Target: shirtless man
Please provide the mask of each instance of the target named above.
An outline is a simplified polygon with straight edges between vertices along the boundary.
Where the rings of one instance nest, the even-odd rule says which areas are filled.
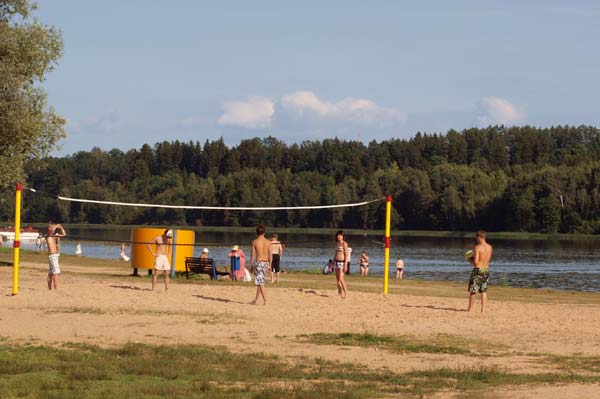
[[[346,297],[347,293],[346,285],[344,279],[345,272],[348,267],[348,245],[344,238],[343,230],[342,232],[341,230],[336,233],[336,248],[334,258],[335,267],[338,292],[339,296],[343,299],[347,298]]]
[[[398,279],[402,280],[403,278],[404,264],[403,260],[399,257],[398,256],[395,264],[396,272],[396,279]]]
[[[66,236],[66,232],[62,225],[49,220],[48,227],[48,233],[45,239],[48,248],[49,270],[47,279],[48,289],[51,290],[53,286],[56,291],[58,284],[58,275],[61,273],[59,264],[60,248],[60,238]]]
[[[260,295],[262,297],[264,306],[267,302],[265,295],[265,289],[264,285],[267,271],[270,269],[271,249],[271,243],[265,236],[265,229],[263,225],[259,224],[256,229],[257,238],[252,242],[251,259],[251,264],[253,265],[254,273],[254,282],[257,288],[255,299],[250,303],[256,305]]]
[[[278,239],[278,234],[274,233],[271,239],[271,267],[270,272],[271,270],[271,283],[278,283],[280,274],[280,262],[283,255],[283,247],[281,243]],[[274,279],[274,274],[275,276],[275,282]]]
[[[476,232],[477,245],[474,248],[473,253],[473,257],[469,258],[469,261],[474,267],[470,277],[469,285],[468,289],[469,293],[469,300],[468,311],[471,312],[475,305],[477,292],[481,293],[481,312],[484,313],[487,302],[487,286],[489,278],[489,265],[492,255],[492,246],[486,242],[486,231],[480,230]]]
[[[171,244],[170,240],[172,239],[173,233],[171,229],[166,229],[161,236],[155,237],[151,242],[146,244],[149,251],[155,257],[154,268],[152,279],[152,290],[154,290],[157,281],[158,275],[162,273],[164,276],[165,291],[168,291],[169,280],[169,276],[171,269],[168,253],[170,252]],[[156,245],[156,251],[153,251],[151,244]]]

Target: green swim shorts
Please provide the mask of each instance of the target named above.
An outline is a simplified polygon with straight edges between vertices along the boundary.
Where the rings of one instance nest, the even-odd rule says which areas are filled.
[[[487,291],[487,287],[489,278],[489,269],[484,269],[474,268],[471,273],[469,283],[468,292],[473,293],[483,293]]]

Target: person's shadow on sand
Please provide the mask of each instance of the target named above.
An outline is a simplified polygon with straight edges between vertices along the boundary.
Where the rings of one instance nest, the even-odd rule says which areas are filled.
[[[312,294],[323,297],[329,297],[328,295],[324,294],[320,294],[314,290],[305,290],[301,288],[297,290],[299,291],[308,294]]]
[[[440,310],[458,312],[466,312],[466,309],[447,308],[445,307],[438,307],[431,305],[414,305],[402,304],[401,307],[414,308],[424,308],[429,309]]]
[[[212,297],[201,295],[193,295],[193,296],[198,298],[208,300],[221,302],[228,303],[247,304],[246,303],[237,301],[234,301],[230,299],[224,298]]]
[[[124,285],[112,285],[109,287],[114,288],[125,289],[139,291],[151,291],[151,289],[147,288],[142,288],[134,286]]]

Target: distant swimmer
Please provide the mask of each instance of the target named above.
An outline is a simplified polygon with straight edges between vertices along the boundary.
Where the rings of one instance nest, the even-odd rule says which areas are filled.
[[[489,279],[489,266],[492,256],[493,248],[486,241],[486,232],[480,229],[476,234],[477,245],[473,248],[473,252],[472,256],[468,257],[468,260],[474,267],[471,273],[468,290],[469,294],[468,312],[472,311],[475,305],[477,292],[481,294],[481,312],[484,313],[487,302],[487,287]]]
[[[404,261],[399,257],[398,256],[395,264],[396,274],[396,279],[400,279],[401,280],[403,279],[404,265]]]
[[[251,261],[254,273],[254,282],[257,289],[255,299],[250,303],[256,305],[260,295],[262,297],[264,306],[267,302],[265,294],[265,286],[266,273],[270,270],[271,248],[271,243],[265,236],[265,229],[263,225],[259,224],[256,229],[257,238],[252,242]]]
[[[348,266],[348,257],[349,259],[348,245],[344,238],[344,234],[341,230],[336,233],[336,245],[334,258],[336,274],[338,293],[341,298],[345,299],[347,295],[347,288],[344,280],[344,276]]]
[[[38,249],[38,253],[43,253],[43,245],[44,237],[40,232],[38,236],[36,239],[36,244]]]
[[[75,255],[81,257],[83,255],[82,251],[82,247],[80,242],[78,241],[76,244]]]
[[[164,276],[165,291],[168,291],[169,280],[169,276],[171,269],[171,267],[168,255],[170,251],[173,234],[172,230],[166,229],[163,234],[152,239],[151,243],[146,244],[149,251],[155,257],[154,268],[152,279],[152,290],[154,290],[157,281],[158,275],[162,273]],[[154,251],[150,244],[154,244],[156,249]]]
[[[279,283],[279,278],[281,270],[281,264],[280,266],[281,259],[283,255],[283,247],[282,243],[278,240],[278,236],[275,232],[273,235],[272,233],[271,244],[271,283]],[[275,276],[275,282],[274,279],[274,274]]]
[[[58,286],[58,276],[61,272],[59,263],[60,251],[60,246],[59,242],[60,238],[66,236],[66,232],[63,226],[51,220],[48,224],[48,233],[46,237],[46,242],[48,249],[49,268],[47,280],[49,290],[55,289],[56,290]]]
[[[125,243],[122,243],[121,246],[120,259],[124,261],[129,261],[130,259],[128,255],[127,257],[126,251],[126,247]]]

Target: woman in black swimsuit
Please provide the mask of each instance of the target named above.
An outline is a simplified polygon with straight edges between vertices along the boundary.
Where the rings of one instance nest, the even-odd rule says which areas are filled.
[[[368,275],[369,267],[369,258],[366,252],[366,251],[363,250],[361,255],[360,262],[360,275],[362,276],[366,276]]]

